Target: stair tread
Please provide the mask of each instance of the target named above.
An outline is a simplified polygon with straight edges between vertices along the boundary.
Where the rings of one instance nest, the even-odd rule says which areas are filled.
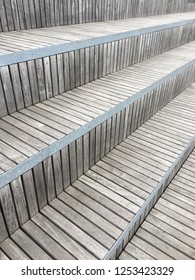
[[[136,31],[140,29],[145,29],[168,24],[177,23],[187,20],[195,19],[195,12],[187,12],[189,13],[169,14],[165,15],[149,16],[141,18],[132,18],[113,21],[101,22],[86,23],[82,24],[52,27],[41,28],[31,29],[29,30],[13,31],[4,32],[0,33],[0,55],[4,55],[9,54],[20,51],[29,51],[34,49],[51,47],[57,45],[76,42],[115,34],[119,33],[130,32]]]
[[[128,224],[163,177],[195,132],[195,118],[192,127],[187,126],[189,115],[187,110],[188,106],[188,97],[195,101],[194,85],[192,85],[157,113],[125,140],[99,161],[89,170],[52,201],[21,228],[40,248],[53,258],[60,258],[64,253],[66,258],[88,259],[92,258],[102,259]],[[133,249],[125,251],[124,255],[121,255],[121,259],[145,258],[156,259],[188,259],[194,257],[195,248],[190,248],[194,236],[193,224],[195,220],[195,215],[192,204],[195,200],[180,189],[179,191],[168,188],[149,215],[145,222],[137,233],[128,247]],[[175,148],[174,154],[164,162],[162,160],[168,152],[160,146],[164,143],[159,140],[162,130],[160,125],[156,130],[157,135],[150,143],[150,137],[146,138],[144,143],[139,146],[139,153],[137,158],[131,156],[134,152],[134,138],[140,135],[147,136],[153,126],[154,121],[159,115],[164,116],[164,122],[168,127],[170,137],[166,139],[167,150]],[[179,100],[186,109],[186,113],[174,116],[171,123],[166,117],[167,108]],[[178,135],[177,142],[173,142],[174,137],[172,133],[173,127],[177,127]],[[179,248],[175,247],[178,229],[180,231],[178,244]],[[153,149],[155,154],[145,152],[145,148],[149,144],[149,151]],[[51,255],[52,249],[57,244],[56,255]],[[140,165],[138,159],[147,161],[147,165]],[[177,126],[178,122],[178,118],[186,121],[181,125]],[[53,238],[51,248],[47,245],[51,237]],[[182,132],[184,128],[188,134],[184,136]],[[188,166],[188,160],[182,167]],[[148,172],[155,166],[154,172]],[[33,228],[38,232],[34,236]],[[173,180],[170,186],[175,185]],[[150,243],[151,238],[155,243]],[[193,158],[193,154],[188,159]],[[183,173],[181,168],[181,178]],[[171,227],[175,228],[172,232]]]
[[[171,183],[169,185],[142,225],[124,250],[119,258],[125,260],[129,259],[128,253],[129,254],[136,259],[140,260],[153,258],[160,259],[160,255],[155,255],[153,250],[157,249],[173,259],[195,259],[195,247],[194,243],[195,233],[195,214],[194,210],[195,202],[195,197],[189,189],[189,193],[186,193],[186,186],[190,180],[190,175],[189,179],[185,179],[185,169],[195,154],[194,150]],[[180,184],[178,188],[174,188],[178,183],[177,178],[180,177],[186,181]],[[195,162],[192,165],[195,171]],[[141,246],[143,241],[146,246]],[[138,237],[141,240],[137,242]],[[194,184],[193,186],[193,192],[194,190]],[[169,259],[165,257],[164,259]]]
[[[0,147],[2,155],[6,158],[7,163],[2,162],[1,169],[7,171],[17,165],[25,161],[46,148],[50,145],[67,136],[71,133],[76,133],[78,129],[89,123],[127,99],[134,96],[141,91],[168,74],[194,59],[193,48],[195,43],[191,42],[177,49],[172,50],[146,61],[137,64],[119,72],[93,82],[58,96],[32,106],[28,108],[4,117],[0,119],[0,139],[1,143]],[[182,123],[182,133],[184,140],[191,134],[183,118],[185,115],[190,121],[190,128],[193,128],[193,119],[188,112],[179,97],[173,104],[179,105],[176,110],[182,112],[163,118],[161,111],[151,122],[154,126],[154,131],[151,132],[150,137],[151,141],[145,147],[145,152],[152,152],[151,147],[152,144],[158,136],[154,136],[154,132],[159,126],[163,126],[163,133],[167,130],[170,123],[173,123],[173,132],[178,136]],[[183,145],[183,140],[179,146],[174,147],[175,140],[173,139],[169,149],[165,153],[162,159],[162,163],[171,159]],[[142,129],[131,137],[131,143],[135,149],[139,148],[145,140]],[[153,155],[158,153],[167,148],[167,139],[165,135],[165,139],[161,140],[161,148],[155,148]],[[165,110],[174,110],[174,105],[171,107],[168,105]],[[175,115],[178,119],[178,123],[174,123]],[[193,99],[190,95],[189,99],[190,103]],[[188,56],[182,56],[187,52]],[[189,105],[192,110],[193,104]],[[168,126],[167,126],[167,119],[169,119]],[[140,78],[143,72],[143,78]],[[169,67],[165,67],[168,63]],[[113,80],[115,83],[113,88]],[[99,89],[103,86],[103,90]],[[146,67],[149,70],[145,71]],[[163,72],[160,71],[163,67]],[[96,87],[98,83],[98,90]]]

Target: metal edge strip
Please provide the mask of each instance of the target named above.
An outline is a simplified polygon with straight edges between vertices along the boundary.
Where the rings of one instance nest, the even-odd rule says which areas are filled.
[[[111,42],[120,40],[136,36],[142,35],[147,33],[161,31],[165,29],[175,28],[181,26],[193,24],[195,23],[195,19],[186,20],[167,24],[159,25],[152,27],[145,28],[129,31],[108,35],[87,39],[77,41],[69,43],[65,43],[57,45],[28,50],[26,51],[20,51],[8,54],[2,55],[0,57],[0,67],[23,62],[36,59],[67,52],[85,48],[93,46]]]
[[[166,173],[158,184],[144,203],[136,214],[132,220],[127,226],[123,232],[109,251],[104,258],[104,260],[108,260],[113,258],[117,251],[123,243],[126,239],[126,241],[131,239],[141,224],[147,216],[152,208],[153,208],[157,201],[175,176],[182,166],[185,161],[195,148],[195,135],[194,135],[184,148],[182,152],[177,158]],[[130,233],[131,234],[131,238],[129,238]]]
[[[159,80],[148,87],[147,87],[131,97],[120,103],[106,112],[79,128],[68,135],[62,138],[34,155],[7,171],[0,176],[0,188],[1,188],[31,169],[60,150],[62,149],[77,139],[81,137],[99,125],[115,115],[147,94],[176,75],[182,72],[191,66],[195,64],[195,59],[194,59],[180,67]]]

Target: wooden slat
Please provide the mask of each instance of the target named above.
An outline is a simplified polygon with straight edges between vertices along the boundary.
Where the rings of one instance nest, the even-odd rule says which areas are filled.
[[[70,2],[70,0],[62,1],[44,0],[43,3],[38,0],[30,0],[27,5],[24,5],[22,0],[14,0],[2,2],[1,7],[2,14],[0,14],[2,23],[2,31],[26,29],[39,27],[52,26],[56,26],[66,24],[73,24],[87,22],[121,19],[129,17],[135,17],[152,15],[183,12],[194,10],[194,4],[193,2],[177,0],[170,4],[169,0],[160,1],[148,0],[150,1],[143,0],[142,2],[109,0],[96,2],[87,0]],[[44,9],[45,4],[47,8]],[[42,15],[42,20],[40,15],[40,14]]]
[[[15,260],[28,260],[30,259],[28,255],[23,252],[12,240],[8,238],[4,242],[0,244],[0,247],[10,259]]]
[[[2,212],[0,212],[0,224],[1,228],[0,235],[0,243],[4,241],[8,236],[6,225],[3,217]]]
[[[18,229],[19,226],[16,211],[11,191],[9,184],[3,188],[0,189],[0,197],[1,207],[5,221],[6,227],[8,231],[9,234],[11,234]],[[3,231],[5,235],[5,227]]]
[[[73,254],[76,259],[89,259],[91,260],[96,258],[86,250],[86,249],[79,245],[79,243],[75,242],[73,238],[70,236],[69,236],[63,231],[56,226],[42,215],[41,214],[37,214],[34,218],[33,216],[33,221],[39,226],[44,229],[47,233],[48,234],[54,239],[63,247]]]
[[[104,247],[91,237],[68,220],[50,207],[48,206],[42,210],[42,213],[48,217],[52,222],[64,231],[68,233],[69,235],[74,236],[75,239],[78,240],[81,245],[88,249],[89,253],[90,252],[98,258],[103,258],[106,252],[106,248]]]
[[[165,47],[164,44],[144,47],[146,41],[150,40],[150,33],[147,33],[141,43],[135,38],[134,52],[129,48],[128,39],[113,42],[104,44],[65,53],[38,58],[34,60],[30,57],[26,61],[13,65],[1,67],[1,73],[7,110],[11,113],[62,93],[83,84],[111,73],[145,59],[176,47],[174,40],[168,40],[179,34],[181,29],[182,37],[177,38],[180,44],[187,43],[194,38],[188,38],[192,32],[193,25],[189,24],[181,27],[171,29],[173,34],[168,36],[166,30],[162,31],[165,35],[164,42],[168,42]],[[142,20],[130,19],[124,21],[123,25],[117,21],[112,29],[109,23],[90,24],[86,25],[80,25],[73,29],[69,26],[52,29],[46,28],[45,32],[39,29],[21,32],[14,32],[13,35],[1,33],[0,53],[6,53],[7,51],[14,52],[47,46],[51,46],[68,41],[76,41],[82,38],[78,35],[83,33],[86,40],[89,36],[96,37],[107,34],[111,34],[128,30],[146,27],[146,22]],[[181,14],[179,18],[172,19],[168,16],[159,17],[155,24],[167,22],[168,23],[186,19],[186,14]],[[153,27],[155,22],[154,17],[147,19],[148,26]],[[138,56],[141,51],[143,55],[133,61],[129,58]],[[193,13],[188,15],[187,19],[194,18]],[[151,53],[151,48],[156,49],[155,53]],[[160,33],[157,33],[158,39],[158,43],[160,40]],[[6,111],[1,115],[7,115]],[[97,34],[93,33],[95,28]],[[26,6],[25,10],[30,10]],[[8,96],[7,91],[11,92]],[[191,32],[187,31],[191,28]],[[104,31],[108,29],[108,33]],[[90,31],[86,32],[87,28]]]
[[[53,200],[50,204],[50,205],[73,223],[77,225],[80,229],[84,231],[90,236],[96,239],[99,243],[108,248],[114,241],[114,239],[112,238],[97,226],[88,221],[87,219],[83,217],[78,213],[63,203],[58,200]]]
[[[34,239],[34,240],[51,258],[56,259],[62,260],[67,259],[72,260],[75,258],[70,254],[62,247],[55,241],[45,232],[31,221],[30,221],[23,225],[23,229],[28,235],[29,236]]]
[[[11,236],[12,240],[25,252],[29,255],[31,259],[40,260],[51,260],[51,257],[45,252],[31,239],[21,230],[19,229]]]
[[[0,260],[9,260],[9,259],[5,253],[4,255],[4,253],[1,249],[0,251]]]
[[[168,187],[154,207],[135,235],[125,249],[124,253],[120,254],[122,259],[128,259],[126,252],[131,254],[138,259],[150,259],[149,255],[159,259],[161,254],[155,253],[153,246],[167,255],[165,259],[169,256],[174,259],[194,259],[195,253],[194,239],[195,235],[194,226],[195,225],[194,218],[194,205],[193,192],[191,197],[187,195],[184,187],[192,177],[194,172],[190,172],[188,177],[184,182],[180,182],[178,189],[173,190],[173,187],[177,185],[178,180],[177,178],[181,176],[181,178],[186,176],[185,172],[186,168],[194,155],[194,152],[193,152]],[[135,246],[141,247],[139,250],[134,250]],[[195,167],[195,161],[190,167]],[[140,254],[140,249],[142,250],[142,254]]]

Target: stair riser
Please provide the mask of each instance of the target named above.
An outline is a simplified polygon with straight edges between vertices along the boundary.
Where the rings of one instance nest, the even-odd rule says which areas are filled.
[[[172,1],[166,0],[109,0],[54,0],[32,0],[28,1],[20,0],[15,0],[13,1],[1,1],[0,14],[0,32],[4,31],[21,30],[42,27],[46,27],[62,25],[75,24],[89,22],[112,20],[121,19],[132,17],[137,17],[162,14],[184,12],[192,11],[195,9],[195,5],[192,0],[176,0]]]
[[[61,150],[45,160],[37,159],[35,154],[35,159],[40,161],[41,163],[32,168],[28,168],[28,161],[19,165],[16,170],[12,171],[12,176],[16,176],[17,172],[21,175],[18,179],[14,180],[8,185],[0,189],[0,199],[2,212],[6,226],[4,226],[2,221],[0,236],[0,242],[6,237],[5,233],[11,234],[21,225],[51,201],[55,197],[85,172],[99,160],[128,136],[147,120],[153,116],[158,111],[169,102],[194,81],[195,71],[195,65],[193,65],[165,82],[153,90],[149,91],[145,95],[116,114],[80,137]],[[6,176],[10,175],[9,170]]]
[[[52,97],[79,86],[134,64],[189,42],[195,39],[195,35],[193,31],[195,24],[191,24],[183,26],[146,34],[139,36],[82,49],[65,53],[37,59],[12,65],[6,66],[0,68],[0,117],[10,114],[22,109],[43,101]]]

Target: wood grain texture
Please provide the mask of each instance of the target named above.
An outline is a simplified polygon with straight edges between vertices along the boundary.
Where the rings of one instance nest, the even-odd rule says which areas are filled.
[[[32,61],[30,56],[28,61],[1,67],[0,72],[1,81],[0,85],[1,107],[2,107],[1,114],[3,116],[14,112],[51,98],[87,83],[93,81],[136,63],[150,58],[154,56],[194,40],[194,24],[190,24],[167,30],[167,29],[157,32],[150,33],[121,40],[98,45],[65,53],[38,58]],[[54,32],[52,28],[48,28],[44,31],[40,29],[7,34],[0,34],[0,54],[11,53],[45,47],[70,42],[96,37],[103,36],[107,34],[111,35],[120,32],[145,28],[146,26],[150,27],[161,24],[175,22],[179,21],[179,16],[173,19],[168,16],[147,19],[146,22],[142,20],[132,19],[125,20],[122,25],[120,21],[115,22],[112,28],[109,22],[100,24],[96,26],[92,23],[87,25],[80,25],[76,27],[76,31],[70,27],[58,27]],[[194,18],[193,14],[181,14],[180,19],[183,20]],[[108,29],[108,33],[104,31]],[[83,36],[78,35],[83,33]],[[94,34],[94,27],[96,31]]]
[[[106,1],[99,1],[95,0],[91,1],[87,0],[80,1],[60,0],[29,0],[26,5],[23,4],[23,0],[13,0],[11,1],[1,1],[1,12],[0,16],[1,22],[1,26],[0,31],[27,29],[39,27],[45,27],[88,22],[113,20],[127,18],[170,13],[187,12],[194,10],[194,3],[187,0],[175,0],[172,4],[167,0],[156,1],[154,0],[144,0],[134,1],[136,0],[121,1],[112,0]]]

